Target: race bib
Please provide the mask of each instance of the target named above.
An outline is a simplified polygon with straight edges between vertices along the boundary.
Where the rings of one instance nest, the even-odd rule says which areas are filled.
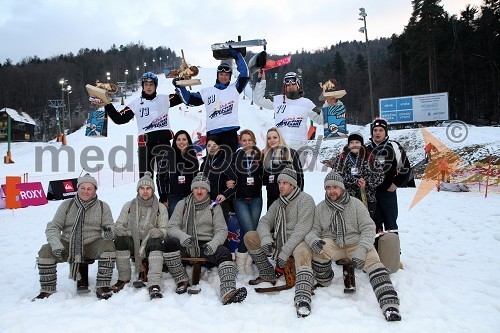
[[[269,183],[274,183],[275,176],[273,175],[269,175]]]
[[[351,175],[356,176],[359,174],[359,171],[357,167],[352,167],[351,170]]]
[[[185,176],[178,176],[178,183],[180,184],[184,184],[186,180],[185,181]]]
[[[254,177],[247,177],[247,185],[254,185]]]

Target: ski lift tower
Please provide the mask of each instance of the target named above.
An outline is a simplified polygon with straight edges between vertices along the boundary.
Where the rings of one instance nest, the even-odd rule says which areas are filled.
[[[58,135],[57,141],[62,143],[62,145],[66,145],[66,139],[64,134],[61,129],[61,127],[60,114],[59,109],[64,107],[64,100],[50,100],[48,101],[50,107],[55,109],[56,113],[56,117],[58,129],[59,134]]]

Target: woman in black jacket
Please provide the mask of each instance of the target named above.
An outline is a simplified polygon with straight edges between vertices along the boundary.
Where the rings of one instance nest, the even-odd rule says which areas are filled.
[[[168,209],[169,217],[171,216],[178,202],[186,197],[192,192],[190,187],[193,179],[199,171],[199,162],[189,134],[184,130],[180,130],[174,135],[173,142],[173,149],[165,154],[159,164],[159,176],[157,177],[159,201],[165,204]]]
[[[231,164],[231,158],[232,152],[228,145],[221,146],[221,143],[219,137],[212,135],[207,138],[206,145],[207,155],[205,156],[200,169],[210,182],[210,198],[218,204],[220,204],[224,214],[226,221],[228,220],[230,207],[229,201],[231,196],[236,192],[236,187],[228,188],[226,183],[230,180],[236,182],[237,177]]]
[[[240,132],[240,140],[242,147],[233,154],[233,164],[237,177],[237,183],[234,204],[235,213],[241,228],[241,240],[248,231],[255,231],[261,215],[263,202],[262,195],[263,178],[262,155],[260,150],[256,145],[256,139],[254,133],[250,130],[244,130]],[[236,261],[239,271],[253,274],[251,269],[252,259],[248,256],[247,249],[243,241],[241,241],[236,252]]]
[[[266,146],[264,154],[263,166],[264,170],[263,175],[263,181],[267,191],[267,210],[275,200],[279,198],[278,176],[285,167],[289,164],[297,173],[297,184],[303,191],[304,187],[304,177],[302,167],[299,156],[295,150],[288,147],[279,130],[275,126],[267,131]]]

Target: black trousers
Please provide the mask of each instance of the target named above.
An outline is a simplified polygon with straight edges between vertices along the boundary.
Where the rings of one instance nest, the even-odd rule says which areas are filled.
[[[232,257],[228,246],[221,245],[214,249],[215,253],[212,255],[205,255],[201,246],[209,242],[207,241],[198,241],[198,245],[200,248],[200,258],[208,258],[209,262],[217,266],[221,263],[227,261],[231,261]],[[190,257],[185,248],[181,244],[178,238],[174,237],[169,237],[163,241],[163,250],[165,253],[172,252],[181,251],[181,257]]]

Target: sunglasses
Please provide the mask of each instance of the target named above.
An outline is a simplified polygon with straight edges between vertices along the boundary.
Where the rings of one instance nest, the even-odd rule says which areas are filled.
[[[224,65],[219,65],[217,68],[217,72],[231,73],[232,71],[230,66],[226,64],[222,64]]]
[[[284,83],[287,85],[292,84],[296,84],[297,82],[297,78],[295,77],[288,77],[284,79]]]

